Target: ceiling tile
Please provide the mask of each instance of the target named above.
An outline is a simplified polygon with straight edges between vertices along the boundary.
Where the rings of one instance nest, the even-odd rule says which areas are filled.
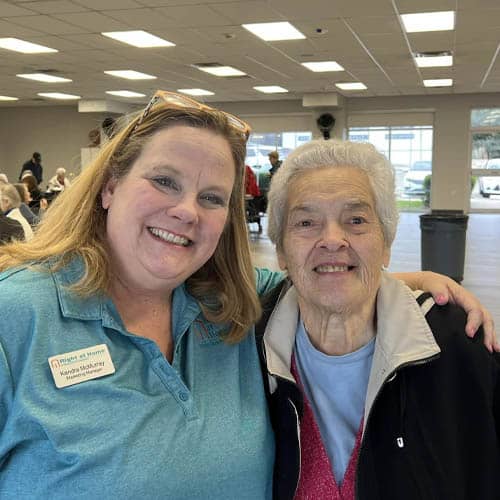
[[[17,17],[11,20],[13,23],[28,27],[35,26],[37,30],[48,34],[57,35],[80,33],[84,31],[82,28],[62,21],[53,17],[46,15],[39,15],[35,18],[31,17]]]
[[[430,12],[456,10],[457,0],[417,0],[419,1],[411,0],[395,0],[395,4],[400,14],[409,13]],[[464,0],[458,0],[461,2]]]
[[[115,31],[128,29],[128,25],[96,12],[87,12],[83,13],[68,13],[55,15],[56,18],[69,24],[77,26],[92,33],[106,31]]]
[[[3,1],[0,1],[0,17],[11,17],[20,16],[35,15],[37,12],[21,7],[16,6],[11,3]]]
[[[23,4],[23,6],[31,9],[35,12],[45,14],[88,11],[88,9],[83,6],[67,0],[52,0],[50,1],[29,1]]]

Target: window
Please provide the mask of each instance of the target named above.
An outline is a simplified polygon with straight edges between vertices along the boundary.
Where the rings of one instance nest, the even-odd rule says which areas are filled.
[[[268,173],[271,166],[267,155],[272,151],[278,151],[281,162],[285,159],[292,150],[301,145],[312,140],[312,132],[292,132],[270,133],[259,133],[255,132],[250,135],[247,145],[247,154],[245,163],[251,167],[257,177],[260,190],[264,192],[268,191],[270,177]]]
[[[500,210],[500,108],[472,109],[471,116],[471,187],[471,209],[478,210]]]
[[[371,143],[392,162],[395,170],[396,192],[400,209],[421,209],[429,200],[429,184],[427,178],[432,174],[432,153],[433,131],[432,126],[391,126],[387,127],[349,127],[349,140],[354,141]]]

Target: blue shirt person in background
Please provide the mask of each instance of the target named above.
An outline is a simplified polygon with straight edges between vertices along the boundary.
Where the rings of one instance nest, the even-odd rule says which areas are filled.
[[[254,270],[251,262],[243,202],[245,145],[250,129],[240,119],[170,92],[157,92],[148,106],[110,139],[98,156],[49,208],[31,242],[4,245],[0,258],[0,499],[38,498],[75,499],[94,497],[130,499],[271,499],[275,444],[267,407],[252,327],[261,312],[258,297],[281,281],[281,274]],[[452,280],[418,273],[413,284],[444,294]],[[482,314],[475,299],[466,294],[465,299],[476,321]],[[461,287],[452,291],[463,296]]]

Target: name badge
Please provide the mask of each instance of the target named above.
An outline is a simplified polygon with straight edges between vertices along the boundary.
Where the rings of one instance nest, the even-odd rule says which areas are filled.
[[[101,344],[78,350],[53,356],[47,359],[49,364],[56,387],[61,388],[77,384],[86,381],[102,377],[114,373],[115,369],[106,344]]]

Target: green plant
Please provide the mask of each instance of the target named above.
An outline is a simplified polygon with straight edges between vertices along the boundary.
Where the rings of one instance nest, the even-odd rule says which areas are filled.
[[[430,202],[431,182],[431,175],[427,175],[424,179],[423,182],[424,194],[424,198],[423,202],[425,207],[429,207],[430,206]]]

